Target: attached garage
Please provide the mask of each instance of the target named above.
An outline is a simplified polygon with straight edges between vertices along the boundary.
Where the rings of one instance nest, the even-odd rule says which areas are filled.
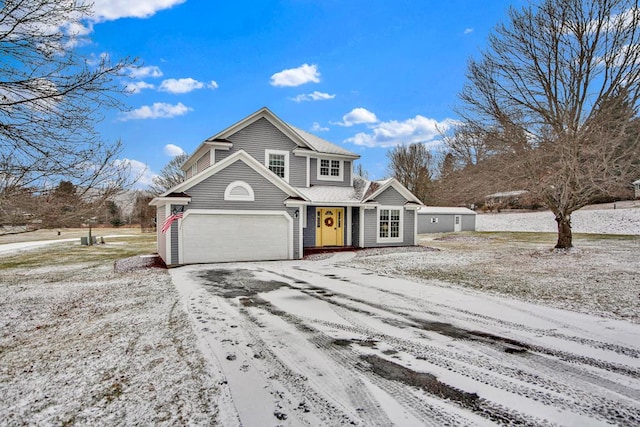
[[[280,260],[293,258],[293,220],[285,211],[236,211],[214,210],[187,210],[182,220],[179,233],[180,247],[180,264],[239,261]]]

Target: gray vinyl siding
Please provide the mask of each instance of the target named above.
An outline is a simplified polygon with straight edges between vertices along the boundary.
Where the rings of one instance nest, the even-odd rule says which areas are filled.
[[[188,207],[192,209],[214,209],[237,210],[284,210],[284,200],[289,196],[240,160],[209,178],[191,187],[187,191],[192,200]],[[224,201],[224,193],[226,188],[232,181],[243,181],[250,185],[254,191],[255,201]]]
[[[203,171],[210,166],[211,153],[208,151],[197,160],[196,165],[196,169],[198,173]]]
[[[294,259],[300,259],[302,256],[299,245],[300,239],[300,222],[303,219],[299,216],[297,219],[295,216],[295,212],[300,208],[294,207],[290,207],[285,209],[289,215],[293,220],[293,255]]]
[[[316,247],[316,206],[308,206],[306,210],[307,212],[307,226],[304,230],[303,237],[303,247]]]
[[[300,208],[285,208],[284,201],[289,196],[240,160],[187,190],[192,199],[187,209],[248,210],[260,211],[264,210],[277,211],[286,211],[293,220],[293,236],[294,258],[300,258],[299,241],[299,222],[302,218],[295,218],[295,211]],[[243,181],[250,185],[254,191],[255,201],[224,201],[224,193],[226,188],[232,181]]]
[[[418,233],[432,233],[453,232],[454,228],[455,214],[426,214],[418,214]],[[476,215],[474,214],[459,214],[461,217],[461,231],[475,231]],[[432,218],[437,218],[438,222],[434,223],[430,222]]]
[[[171,242],[171,256],[169,262],[166,264],[172,265],[179,264],[179,249],[178,224],[179,220],[175,220],[171,225],[170,231],[171,235],[170,234]],[[179,209],[184,208],[180,205],[171,205],[171,212],[173,212],[174,208]]]
[[[472,214],[468,215],[462,215],[461,222],[462,227],[462,231],[475,231],[476,227],[476,215]]]
[[[415,224],[414,220],[416,211],[404,209],[403,218],[403,238],[402,242],[388,243],[377,243],[377,228],[378,208],[365,211],[365,230],[364,243],[365,247],[395,246],[414,245],[414,236]],[[382,206],[403,206],[408,200],[392,187],[390,187],[374,199]]]
[[[377,228],[378,208],[375,209],[368,209],[364,211],[365,228],[364,245],[366,247],[402,246],[414,245],[414,237],[415,223],[414,219],[416,214],[415,210],[409,210],[405,209],[403,215],[403,242],[387,243],[377,243]]]
[[[405,209],[404,214],[404,220],[403,241],[405,245],[415,245],[414,237],[416,233],[415,226],[415,216],[418,213],[414,210],[409,210]]]
[[[454,215],[446,214],[418,214],[418,229],[419,233],[429,233],[452,232],[454,229]],[[436,218],[438,222],[436,223],[431,223],[431,218]]]
[[[403,206],[408,200],[403,196],[396,190],[394,188],[390,187],[382,193],[375,198],[375,200],[382,205],[389,206]]]
[[[232,135],[227,138],[233,142],[233,147],[227,151],[217,149],[214,156],[217,163],[232,154],[241,149],[245,151],[261,163],[265,165],[265,149],[280,150],[289,152],[289,184],[296,187],[302,187],[306,186],[306,158],[293,155],[293,150],[298,147],[295,143],[269,122],[266,118],[262,118]]]
[[[310,158],[310,185],[312,186],[316,185],[335,186],[351,186],[352,162],[347,160],[343,161],[343,181],[317,180],[318,174],[318,159],[314,158]]]
[[[360,233],[359,219],[360,207],[353,207],[351,208],[346,208],[352,210],[352,221],[351,225],[352,229],[352,246],[359,246],[359,231]]]

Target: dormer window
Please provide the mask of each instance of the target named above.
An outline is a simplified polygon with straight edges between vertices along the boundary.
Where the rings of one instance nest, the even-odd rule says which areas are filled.
[[[343,178],[343,160],[325,159],[318,159],[318,171],[317,178],[318,180],[341,181]]]
[[[265,150],[265,165],[273,172],[281,178],[288,182],[289,180],[289,151],[273,150]]]

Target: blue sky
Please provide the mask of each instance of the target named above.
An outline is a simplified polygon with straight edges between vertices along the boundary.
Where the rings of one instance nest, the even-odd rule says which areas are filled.
[[[147,0],[128,1],[97,0],[89,43],[80,48],[88,55],[109,54],[112,58],[139,57],[142,67],[123,76],[121,83],[135,92],[123,99],[129,112],[108,111],[98,129],[106,140],[121,139],[125,147],[122,156],[130,161],[136,170],[148,168],[139,185],[144,186],[180,149],[190,154],[203,140],[265,106],[285,121],[358,153],[370,178],[379,179],[388,175],[386,151],[399,143],[422,142],[437,146],[438,129],[446,129],[456,117],[453,110],[463,84],[467,61],[484,47],[488,34],[497,23],[506,19],[509,5],[520,7],[524,0],[424,0],[364,1],[324,0],[243,1]]]

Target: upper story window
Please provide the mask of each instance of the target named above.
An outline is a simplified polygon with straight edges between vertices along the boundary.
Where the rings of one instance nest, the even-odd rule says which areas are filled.
[[[289,151],[273,150],[265,150],[265,164],[270,170],[283,179],[288,182],[289,180]]]
[[[324,180],[339,181],[343,180],[343,160],[325,159],[318,159],[318,169],[317,180]]]

